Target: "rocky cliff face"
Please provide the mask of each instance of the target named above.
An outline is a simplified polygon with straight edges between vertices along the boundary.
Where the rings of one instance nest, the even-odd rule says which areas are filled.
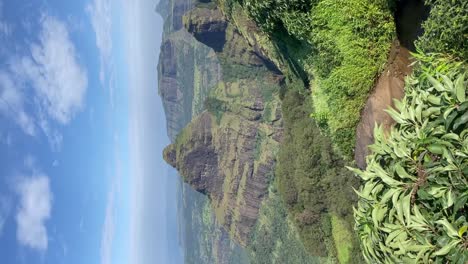
[[[211,92],[207,105],[209,111],[203,112],[187,126],[177,138],[175,143],[165,148],[164,155],[167,162],[178,169],[184,180],[198,191],[206,194],[210,197],[217,219],[240,244],[246,245],[250,231],[256,222],[260,205],[267,191],[269,179],[275,165],[275,155],[282,137],[282,121],[280,101],[278,97],[280,87],[283,83],[283,76],[277,71],[271,69],[268,61],[255,51],[233,26],[227,22],[220,11],[216,9],[197,8],[191,11],[184,20],[188,29],[196,38],[217,51],[217,55],[221,63],[222,79]],[[218,46],[220,38],[225,40],[222,46]]]
[[[159,93],[162,99],[166,114],[168,134],[171,139],[175,139],[178,132],[191,120],[192,112],[199,112],[202,107],[204,99],[209,91],[221,78],[221,72],[219,63],[214,51],[207,46],[196,41],[184,28],[164,35],[158,65]]]
[[[216,54],[211,48],[197,41],[182,25],[182,16],[196,4],[194,0],[160,0],[157,10],[164,19],[164,30],[158,67],[159,93],[163,102],[166,116],[168,136],[174,141],[177,135],[187,123],[204,110],[204,102],[210,90],[215,87],[222,78],[221,67]],[[178,205],[180,240],[183,245],[186,263],[206,264],[221,263],[246,263],[238,258],[245,258],[245,251],[236,243],[231,240],[227,231],[215,222],[215,217],[210,202],[207,197],[198,193],[190,185],[179,183],[178,188]]]

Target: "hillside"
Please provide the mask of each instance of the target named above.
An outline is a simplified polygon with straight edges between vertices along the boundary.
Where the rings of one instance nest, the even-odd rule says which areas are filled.
[[[219,0],[197,2],[182,16],[182,25],[198,43],[210,48],[204,66],[195,66],[207,74],[207,79],[190,79],[193,71],[189,69],[183,84],[172,89],[174,96],[165,96],[177,110],[182,105],[197,102],[190,113],[193,117],[164,151],[164,159],[179,171],[184,181],[197,191],[208,196],[215,220],[230,236],[247,250],[249,263],[374,263],[417,260],[422,258],[455,261],[466,260],[466,219],[462,215],[466,208],[467,191],[466,116],[466,41],[457,36],[466,36],[468,25],[468,5],[460,1],[454,1],[453,6],[437,0],[385,0],[315,1],[293,0]],[[403,210],[407,219],[430,218],[440,219],[429,233],[424,233],[426,245],[414,230],[395,236],[395,225],[404,230],[418,229],[408,220],[402,220]],[[396,165],[392,160],[403,155],[397,147],[412,149],[405,163]],[[446,166],[444,174],[439,169],[432,172],[444,179],[431,181],[423,171],[432,171],[433,166]],[[423,136],[411,138],[420,147],[408,146],[403,137],[422,134],[431,136],[431,141]],[[419,214],[412,207],[418,201],[426,210]],[[188,99],[192,90],[204,91],[193,97],[202,99]],[[438,196],[442,202],[429,199],[427,192]],[[394,241],[397,237],[404,244],[414,246],[408,249]],[[447,91],[441,100],[430,96],[443,92]],[[400,184],[401,177],[414,180],[404,185]],[[449,229],[449,235],[444,235],[442,225]],[[441,130],[447,131],[451,136],[442,137]],[[430,97],[417,97],[414,91]],[[436,127],[440,130],[434,134],[429,130]],[[164,64],[170,65],[174,61],[168,58]],[[422,116],[434,124],[423,123]],[[391,145],[395,152],[389,151],[386,144]],[[191,59],[186,52],[183,60]],[[193,67],[187,61],[183,67]],[[445,31],[454,33],[434,35]],[[457,235],[451,231],[456,225]]]

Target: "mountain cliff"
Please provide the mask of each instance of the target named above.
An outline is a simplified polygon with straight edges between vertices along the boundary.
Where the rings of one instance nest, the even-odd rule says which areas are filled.
[[[221,79],[221,68],[215,52],[209,47],[197,41],[183,26],[183,15],[194,7],[197,1],[187,0],[161,0],[155,10],[164,18],[164,29],[158,66],[158,92],[161,97],[165,111],[168,135],[171,141],[175,140],[177,134],[196,116],[204,109],[204,102],[209,92]],[[196,191],[189,185],[179,182],[177,189],[178,211],[180,238],[184,252],[186,263],[247,263],[245,251],[238,244],[231,240],[227,232],[217,221],[208,198]]]
[[[187,28],[197,39],[215,50],[221,64],[223,78],[210,93],[205,105],[208,110],[202,113],[187,126],[176,139],[175,143],[167,147],[164,152],[164,157],[168,163],[177,168],[186,181],[198,191],[207,194],[211,199],[217,220],[228,230],[232,237],[243,245],[247,243],[251,229],[255,225],[262,200],[266,194],[275,163],[275,154],[278,149],[282,136],[282,127],[281,104],[279,98],[279,92],[285,78],[276,70],[272,70],[271,63],[255,51],[233,26],[228,23],[219,9],[197,8],[188,13],[183,20]]]

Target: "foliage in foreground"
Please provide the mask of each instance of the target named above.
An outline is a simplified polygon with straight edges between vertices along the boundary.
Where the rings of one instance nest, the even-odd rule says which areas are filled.
[[[417,41],[417,45],[421,47],[425,53],[434,52],[449,54],[459,57],[461,59],[468,59],[468,1],[464,0],[453,0],[449,1],[445,0],[425,0],[426,5],[430,5],[431,9],[430,14],[427,20],[423,23],[424,33],[422,37]]]
[[[466,218],[468,214],[468,116],[467,83],[465,78],[466,68],[460,64],[453,65],[442,64],[437,67],[422,65],[419,75],[407,79],[405,96],[402,101],[395,101],[396,110],[392,109],[387,111],[397,123],[389,135],[384,135],[381,126],[374,131],[375,144],[370,147],[374,153],[367,157],[368,168],[364,171],[351,169],[365,181],[358,194],[360,198],[355,214],[356,228],[362,244],[363,255],[369,263],[414,263],[418,262],[431,263],[466,263],[468,259],[468,223]]]

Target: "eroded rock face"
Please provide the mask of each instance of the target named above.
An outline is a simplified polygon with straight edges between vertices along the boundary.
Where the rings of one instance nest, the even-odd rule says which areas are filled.
[[[217,52],[221,52],[226,42],[226,30],[228,23],[222,12],[218,9],[197,8],[195,12],[190,12],[185,18],[185,26],[190,33],[199,41],[214,49]]]
[[[212,49],[196,40],[182,25],[182,18],[185,13],[192,8],[195,1],[189,0],[160,0],[157,10],[164,19],[164,29],[163,40],[158,68],[158,88],[165,110],[168,134],[173,143],[177,135],[191,120],[195,116],[199,115],[204,109],[203,104],[210,90],[217,86],[222,78],[222,72],[217,55]],[[230,256],[234,253],[242,253],[241,247],[231,239],[227,231],[217,223],[209,199],[198,193],[189,184],[179,184],[178,189],[178,206],[180,239],[184,246],[186,260],[198,263],[232,263]],[[176,158],[167,155],[169,163],[175,164]],[[208,159],[200,164],[210,164],[211,155],[204,155]],[[191,185],[202,186],[203,178]],[[204,186],[214,186],[217,184],[207,183]],[[207,221],[207,214],[211,220]],[[197,1],[206,3],[210,1]],[[197,151],[193,154],[198,156]]]
[[[217,117],[208,111],[204,112],[187,126],[174,144],[168,146],[164,152],[164,157],[167,162],[178,169],[185,181],[198,191],[207,194],[211,199],[219,222],[244,246],[247,241],[249,232],[255,224],[262,200],[267,191],[270,174],[273,170],[275,162],[275,151],[282,137],[281,117],[279,110],[275,114],[276,123],[260,121],[265,117],[265,109],[260,100],[254,105],[245,104],[235,108],[238,112],[224,112],[218,123]]]
[[[214,18],[206,27],[191,23],[194,36],[211,36],[206,30],[225,28],[226,42],[217,54],[220,59],[223,78],[211,92],[212,103],[208,110],[202,113],[187,126],[179,135],[174,144],[168,146],[164,152],[164,157],[167,162],[179,170],[185,181],[198,191],[206,194],[210,197],[217,219],[236,241],[244,245],[248,242],[249,234],[256,222],[262,201],[267,192],[268,184],[274,169],[276,152],[282,138],[282,126],[281,103],[278,96],[284,78],[279,72],[271,70],[262,58],[232,26],[218,19],[219,25],[213,25]],[[203,24],[205,20],[197,16],[206,16],[206,10],[195,9],[190,12],[190,21],[198,21]],[[213,39],[197,38],[208,45]]]
[[[199,113],[203,105],[203,101],[210,89],[214,87],[221,78],[221,71],[219,62],[215,55],[214,51],[205,45],[196,41],[191,34],[182,29],[166,36],[162,43],[158,67],[159,93],[162,99],[166,115],[168,135],[173,141],[180,130],[191,120],[192,112]]]

